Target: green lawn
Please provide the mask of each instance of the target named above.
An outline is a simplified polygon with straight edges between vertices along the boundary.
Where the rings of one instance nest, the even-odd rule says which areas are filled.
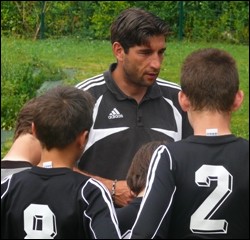
[[[2,60],[5,64],[5,71],[16,71],[13,67],[19,63],[30,63],[35,59],[45,63],[56,69],[61,68],[67,73],[64,81],[68,84],[75,84],[87,78],[101,73],[107,69],[110,63],[116,61],[111,50],[111,45],[109,41],[90,41],[79,39],[68,38],[39,40],[35,41],[31,40],[16,39],[1,37],[1,54]],[[179,83],[179,79],[180,69],[182,62],[187,55],[193,51],[205,47],[214,47],[226,50],[236,59],[240,76],[240,88],[244,91],[245,97],[243,104],[239,111],[233,113],[232,122],[232,132],[237,135],[249,139],[249,46],[238,45],[217,43],[196,43],[188,42],[172,41],[167,43],[167,48],[161,72],[159,77]],[[1,78],[7,75],[1,72]]]

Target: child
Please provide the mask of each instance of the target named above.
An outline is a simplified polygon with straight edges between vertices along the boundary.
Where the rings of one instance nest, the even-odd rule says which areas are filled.
[[[25,103],[25,104],[20,111],[17,117],[12,146],[4,157],[1,162],[1,181],[5,177],[12,174],[26,169],[38,164],[40,160],[41,156],[41,146],[39,141],[32,133],[32,128],[33,116],[36,109],[37,109],[36,104],[39,98],[34,98]]]
[[[226,51],[209,48],[199,50],[190,54],[183,63],[181,74],[181,86],[182,90],[179,94],[179,101],[183,110],[187,112],[189,120],[194,130],[194,135],[180,141],[159,147],[151,160],[145,192],[138,215],[132,230],[132,238],[157,238],[159,227],[164,228],[166,232],[164,238],[177,239],[191,238],[236,239],[249,239],[249,142],[232,134],[230,128],[231,113],[239,108],[243,100],[243,93],[239,88],[239,78],[235,61]]]
[[[144,193],[145,188],[148,169],[150,162],[152,156],[154,152],[161,144],[165,144],[167,141],[153,141],[145,144],[141,146],[134,156],[131,164],[126,178],[127,184],[131,192],[131,194],[134,198],[127,206],[120,208],[116,208],[117,218],[118,218],[119,226],[122,236],[125,237],[127,230],[130,230],[136,218]]]
[[[110,195],[107,189],[98,181],[76,172],[72,170],[76,162],[80,157],[87,142],[89,130],[92,124],[92,118],[93,104],[92,99],[89,94],[74,87],[63,86],[54,88],[45,93],[37,104],[37,109],[34,114],[34,121],[32,127],[34,135],[38,138],[42,146],[41,160],[38,166],[34,166],[30,169],[14,174],[4,179],[1,185],[1,238],[38,238],[42,239],[51,238],[61,239],[63,238],[78,239],[111,238],[115,239],[120,238],[120,234],[117,224],[117,219]]]

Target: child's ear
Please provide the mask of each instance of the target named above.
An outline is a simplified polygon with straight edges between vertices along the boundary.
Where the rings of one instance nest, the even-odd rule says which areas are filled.
[[[36,129],[33,121],[31,125],[31,129],[33,136],[37,137],[36,136]]]
[[[242,104],[244,99],[244,94],[242,90],[240,90],[236,93],[233,105],[231,110],[234,111],[238,110]]]
[[[83,131],[80,135],[79,140],[80,146],[83,150],[85,147],[88,139],[89,133],[89,131],[85,131],[87,130]]]
[[[183,91],[180,91],[178,94],[178,100],[181,107],[183,111],[187,112],[189,110],[190,106],[190,102],[188,98]]]
[[[244,98],[244,94],[242,90],[240,90],[235,94],[234,101],[234,102],[231,110],[234,111],[238,110],[243,102]]]

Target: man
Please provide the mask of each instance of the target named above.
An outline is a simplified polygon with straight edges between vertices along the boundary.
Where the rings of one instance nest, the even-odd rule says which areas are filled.
[[[110,65],[110,69],[102,74],[77,84],[76,87],[90,92],[95,98],[95,105],[93,117],[94,122],[90,131],[89,140],[84,153],[78,165],[79,169],[103,182],[108,188],[112,194],[113,198],[117,206],[125,206],[130,202],[132,198],[125,179],[133,157],[140,146],[148,142],[156,140],[176,141],[186,137],[192,133],[192,129],[187,119],[186,114],[182,111],[178,101],[178,94],[180,87],[176,84],[159,79],[158,77],[166,48],[166,38],[168,34],[168,27],[164,21],[150,13],[140,9],[134,8],[130,8],[123,11],[113,23],[111,27],[111,37],[112,49],[117,62]]]
[[[183,63],[181,74],[181,84],[182,90],[179,94],[179,100],[183,110],[187,111],[190,122],[194,130],[194,135],[183,140],[160,147],[155,151],[149,168],[146,189],[136,221],[132,229],[132,238],[139,239],[157,238],[160,229],[164,229],[165,235],[163,239],[249,239],[249,141],[237,137],[231,133],[230,124],[232,112],[238,110],[243,100],[243,93],[239,88],[239,77],[235,61],[227,52],[219,49],[201,49],[190,54]]]

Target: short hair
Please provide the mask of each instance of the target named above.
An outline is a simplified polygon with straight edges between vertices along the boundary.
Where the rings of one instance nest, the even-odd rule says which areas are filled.
[[[226,51],[214,48],[207,48],[203,49],[200,49],[191,53],[184,61],[181,70],[180,84],[183,91],[189,99],[192,107],[195,110],[207,110],[225,112],[229,112],[234,102],[235,95],[239,89],[239,76],[235,61],[232,56],[228,53]]]
[[[133,158],[129,169],[126,178],[127,184],[131,191],[132,191],[137,195],[145,188],[148,169],[148,168],[150,164],[151,158],[154,152],[159,146],[167,143],[167,141],[151,141],[141,146],[135,154]]]
[[[34,115],[34,121],[36,137],[39,139],[43,147],[44,147],[48,150],[55,148],[61,149],[67,146],[73,142],[81,132],[85,130],[89,131],[92,125],[93,99],[91,95],[87,92],[76,88],[72,86],[58,86],[49,90],[42,95],[39,96],[40,99],[37,104],[37,110]]]
[[[14,133],[13,140],[14,141],[19,137],[24,134],[32,134],[32,124],[34,115],[34,111],[37,109],[36,104],[37,104],[37,100],[36,98],[32,98],[25,103],[19,112],[17,116]]]
[[[125,53],[128,53],[129,48],[137,45],[139,46],[144,45],[148,45],[149,39],[150,37],[164,35],[166,40],[169,30],[167,23],[158,17],[151,13],[138,8],[130,8],[121,12],[121,13],[117,18],[112,24],[110,29],[111,35],[111,43],[119,42],[124,49]]]

